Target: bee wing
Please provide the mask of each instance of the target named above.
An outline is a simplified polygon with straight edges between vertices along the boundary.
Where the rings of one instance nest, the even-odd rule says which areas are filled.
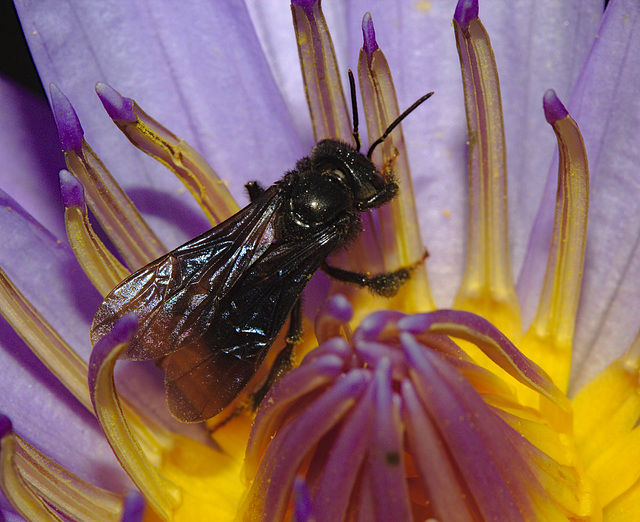
[[[258,261],[249,266],[235,281],[232,288],[224,297],[214,313],[210,327],[201,337],[168,356],[163,362],[168,403],[172,414],[182,422],[195,422],[207,419],[217,414],[230,404],[246,386],[255,374],[285,322],[292,308],[311,276],[340,240],[332,231],[325,231],[298,242],[275,244],[265,251]]]
[[[121,317],[132,312],[138,316],[139,327],[122,358],[133,360],[145,360],[164,356],[199,338],[208,328],[218,306],[235,282],[272,242],[274,219],[283,201],[282,190],[277,185],[268,189],[249,205],[221,224],[135,272],[116,287],[105,299],[96,312],[91,329],[92,345],[109,332]]]

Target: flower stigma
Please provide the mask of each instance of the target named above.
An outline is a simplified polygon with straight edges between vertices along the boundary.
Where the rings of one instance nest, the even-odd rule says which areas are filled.
[[[132,493],[102,489],[69,472],[15,432],[10,419],[0,414],[0,488],[17,512],[28,520],[243,520],[247,521],[428,520],[624,520],[640,511],[640,467],[628,466],[640,452],[639,416],[640,336],[626,352],[569,400],[568,393],[575,324],[583,275],[589,202],[589,172],[585,146],[578,126],[552,89],[543,94],[543,112],[558,141],[559,159],[555,212],[545,276],[535,317],[524,329],[512,273],[509,240],[506,151],[498,72],[489,37],[478,16],[478,0],[459,0],[454,13],[453,28],[461,66],[468,131],[468,234],[464,275],[452,308],[439,308],[432,297],[412,186],[409,161],[401,125],[371,155],[383,176],[393,176],[401,187],[397,199],[363,216],[362,234],[347,250],[331,256],[331,265],[372,275],[411,265],[411,276],[392,298],[382,299],[361,288],[333,280],[316,318],[306,319],[304,340],[295,347],[299,364],[279,378],[254,413],[249,405],[251,391],[258,386],[276,355],[271,353],[257,376],[228,408],[206,423],[212,440],[197,442],[160,424],[115,385],[115,364],[138,328],[138,317],[126,314],[94,347],[89,364],[83,362],[0,270],[0,307],[3,315],[54,375],[98,421],[116,457],[137,489]],[[78,116],[66,96],[52,84],[52,105],[67,166],[60,174],[68,240],[81,267],[102,297],[131,273],[167,251],[85,139]],[[133,100],[100,81],[95,89],[110,118],[135,146],[172,170],[194,197],[213,226],[240,209],[216,173],[196,150],[149,115]],[[291,7],[301,68],[315,139],[332,138],[356,145],[354,130],[331,37],[319,0],[293,0]],[[400,113],[389,65],[376,37],[372,16],[367,12],[362,21],[363,42],[356,71],[368,137],[379,137]],[[88,217],[88,207],[119,254],[114,255],[95,232]]]

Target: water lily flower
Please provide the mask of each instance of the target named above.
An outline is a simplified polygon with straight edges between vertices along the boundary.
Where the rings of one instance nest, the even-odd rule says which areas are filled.
[[[50,95],[67,169],[60,172],[63,211],[47,193],[61,157],[48,153],[53,125],[41,107],[3,83],[2,146],[0,229],[0,308],[5,318],[0,339],[0,507],[5,520],[278,519],[447,520],[631,520],[639,517],[638,415],[640,273],[637,165],[640,151],[633,134],[640,121],[636,84],[640,68],[640,8],[634,0],[612,0],[603,15],[601,1],[497,2],[481,6],[487,32],[478,18],[478,1],[394,3],[339,2],[302,0],[292,2],[294,32],[283,2],[151,6],[113,1],[95,7],[84,3],[15,2],[43,83],[54,82]],[[136,316],[126,316],[91,348],[88,327],[102,296],[126,274],[235,211],[246,181],[274,182],[323,136],[352,140],[352,123],[339,65],[350,64],[357,75],[369,143],[376,139],[399,112],[427,90],[437,92],[378,148],[372,158],[383,171],[392,169],[401,186],[400,197],[366,222],[359,241],[332,261],[338,266],[373,273],[415,263],[427,245],[430,255],[394,298],[386,301],[317,276],[307,288],[305,342],[299,348],[299,366],[279,379],[254,417],[241,413],[203,426],[179,424],[167,413],[161,371],[153,364],[116,362],[138,325]],[[87,217],[87,202],[118,254],[111,254]],[[68,240],[61,238],[56,213],[64,214]],[[364,44],[354,20],[362,21]],[[111,118],[130,141],[115,132]],[[141,154],[128,141],[160,161]]]

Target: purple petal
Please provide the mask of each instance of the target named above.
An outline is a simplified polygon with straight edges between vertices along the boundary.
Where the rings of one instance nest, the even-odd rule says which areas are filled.
[[[114,129],[92,91],[96,81],[106,81],[125,96],[133,98],[148,112],[195,147],[230,185],[235,196],[244,201],[243,183],[258,178],[271,182],[280,177],[305,153],[289,113],[271,73],[245,8],[236,4],[193,3],[176,5],[167,1],[149,5],[112,1],[97,4],[75,1],[62,5],[21,1],[16,6],[40,75],[45,83],[55,81],[71,100],[80,117],[88,140],[126,190],[131,189],[132,198],[145,214],[162,215],[158,193],[172,194],[191,210],[196,208],[189,195],[175,196],[181,186],[171,175],[136,151]],[[170,246],[184,238],[176,229],[161,235]],[[152,226],[167,229],[170,225],[156,219]]]
[[[56,173],[65,166],[54,121],[48,106],[45,102],[16,86],[12,82],[0,77],[0,156],[2,163],[0,170],[0,187],[23,205],[27,211],[58,237],[65,238],[62,204],[59,197]]]

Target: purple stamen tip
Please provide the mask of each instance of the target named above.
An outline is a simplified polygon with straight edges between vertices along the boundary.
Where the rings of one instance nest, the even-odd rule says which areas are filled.
[[[351,320],[353,316],[353,308],[349,300],[343,294],[336,294],[326,303],[326,311],[332,316],[340,322],[345,323]]]
[[[373,54],[379,47],[376,40],[375,35],[375,31],[371,15],[368,11],[364,16],[362,21],[363,41],[363,49],[367,56],[368,61],[370,62]]]
[[[143,520],[145,511],[146,503],[144,497],[138,492],[131,492],[126,495],[123,504],[123,508],[121,518],[121,522],[140,522]]]
[[[103,82],[98,82],[94,88],[110,118],[117,121],[135,122],[137,119],[133,109],[133,100],[123,96],[109,85]]]
[[[412,314],[404,317],[398,321],[397,326],[399,330],[408,332],[413,333],[419,333],[423,332],[428,328],[429,324],[429,318],[428,314]]]
[[[548,89],[543,96],[543,106],[546,120],[550,125],[562,119],[566,118],[569,114],[565,107],[559,99],[553,89]]]
[[[291,0],[291,2],[292,6],[296,6],[301,7],[306,10],[307,10],[311,9],[314,5],[318,3],[318,0]]]
[[[460,25],[463,30],[465,30],[471,21],[478,18],[479,7],[478,0],[458,0],[458,2],[454,14],[454,20]]]
[[[62,200],[65,208],[74,207],[83,207],[85,203],[84,189],[79,180],[68,171],[64,169],[62,169],[59,174]]]
[[[4,438],[4,437],[12,431],[12,424],[10,418],[5,415],[0,413],[0,439]]]
[[[66,152],[74,150],[77,151],[82,148],[82,142],[84,133],[77,115],[71,104],[67,98],[54,83],[50,83],[50,90],[52,107],[63,151]]]

